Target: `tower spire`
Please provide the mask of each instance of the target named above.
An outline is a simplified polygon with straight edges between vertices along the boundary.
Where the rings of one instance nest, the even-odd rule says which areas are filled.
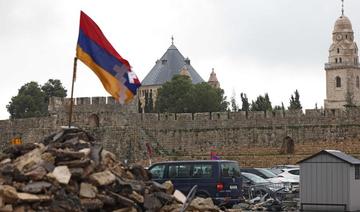
[[[171,38],[172,41],[172,45],[174,45],[174,39],[173,34]]]
[[[340,0],[342,1],[342,11],[341,9],[342,13],[342,16],[344,16],[344,0]]]

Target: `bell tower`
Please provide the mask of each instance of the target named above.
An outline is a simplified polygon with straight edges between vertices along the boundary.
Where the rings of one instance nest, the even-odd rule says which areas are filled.
[[[326,98],[324,102],[324,108],[329,109],[343,108],[346,106],[360,106],[360,84],[359,80],[360,74],[360,68],[358,58],[358,50],[356,42],[354,40],[354,34],[350,20],[344,14],[344,8],[342,5],[342,15],[336,20],[332,36],[333,41],[330,47],[328,61],[325,65],[326,75]]]

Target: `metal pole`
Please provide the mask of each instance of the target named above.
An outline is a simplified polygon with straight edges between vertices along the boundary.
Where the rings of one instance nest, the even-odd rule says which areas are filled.
[[[76,76],[77,62],[77,57],[74,57],[73,72],[72,82],[71,95],[70,107],[69,114],[69,129],[71,126],[72,119],[73,103],[73,96],[74,84]]]

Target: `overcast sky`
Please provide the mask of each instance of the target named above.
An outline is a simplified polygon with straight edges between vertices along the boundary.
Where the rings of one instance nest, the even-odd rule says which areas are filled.
[[[325,77],[324,64],[327,60],[334,23],[341,14],[341,0],[335,0],[150,0],[105,1],[95,0],[91,1],[79,0],[31,0],[0,0],[0,44],[1,74],[0,119],[6,119],[10,116],[5,108],[12,96],[17,95],[19,88],[27,82],[34,81],[43,84],[50,78],[61,80],[70,94],[73,60],[78,34],[80,9],[88,14],[100,27],[119,54],[129,61],[141,81],[171,44],[171,36],[174,35],[174,43],[183,55],[190,58],[193,67],[207,82],[212,68],[214,68],[221,85],[229,99],[235,93],[240,104],[240,93],[245,92],[251,101],[261,94],[268,93],[273,105],[280,105],[282,101],[288,107],[291,94],[298,88],[303,107],[307,109],[314,108],[316,103],[321,107],[325,96]],[[95,74],[79,61],[77,79],[74,92],[75,97],[98,96],[108,96]],[[349,17],[353,26],[356,42],[360,41],[360,0],[345,0],[345,15]]]

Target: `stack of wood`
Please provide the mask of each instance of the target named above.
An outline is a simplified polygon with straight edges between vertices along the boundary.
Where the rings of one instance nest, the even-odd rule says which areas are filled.
[[[117,160],[114,154],[104,149],[85,131],[78,129],[66,129],[45,138],[42,142],[14,145],[4,150],[0,158],[0,211],[119,211],[179,211],[182,205],[180,201],[173,195],[174,189],[171,182],[160,184],[150,180],[150,174],[143,167],[135,165],[127,166]],[[193,210],[202,211],[195,208],[193,203]],[[212,206],[214,212],[217,206]]]

